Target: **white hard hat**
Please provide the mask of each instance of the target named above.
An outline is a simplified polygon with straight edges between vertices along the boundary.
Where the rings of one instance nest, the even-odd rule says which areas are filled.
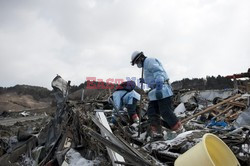
[[[135,62],[138,58],[139,59],[140,56],[143,55],[143,52],[138,51],[134,51],[131,56],[131,63],[133,66]]]

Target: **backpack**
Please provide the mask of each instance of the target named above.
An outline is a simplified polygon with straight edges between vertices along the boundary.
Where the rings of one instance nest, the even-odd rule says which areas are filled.
[[[119,85],[117,87],[115,90],[115,91],[124,90],[127,92],[121,97],[121,103],[123,106],[123,98],[130,92],[135,89],[136,85],[134,81],[125,81],[127,82],[123,82]],[[112,99],[113,101],[113,95],[109,97]]]
[[[123,90],[127,90],[125,91],[130,92],[135,89],[136,85],[134,81],[127,81],[123,82],[119,85],[117,87],[115,91]]]

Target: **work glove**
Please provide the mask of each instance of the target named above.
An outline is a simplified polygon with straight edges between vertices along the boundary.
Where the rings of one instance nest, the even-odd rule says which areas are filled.
[[[139,78],[140,83],[145,83],[145,82],[144,78]]]
[[[155,92],[156,98],[157,99],[162,99],[163,95],[161,90],[157,90],[157,88]]]

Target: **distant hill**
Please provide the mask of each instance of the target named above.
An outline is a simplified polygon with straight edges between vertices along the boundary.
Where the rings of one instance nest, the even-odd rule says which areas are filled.
[[[0,114],[6,111],[9,112],[18,112],[26,110],[30,110],[47,108],[51,106],[52,99],[54,98],[51,91],[46,88],[37,86],[23,85],[17,85],[13,87],[3,88],[5,87],[0,87]]]
[[[23,85],[17,85],[13,87],[6,87],[8,88],[2,87],[0,87],[0,94],[2,94],[14,92],[18,94],[19,95],[30,95],[36,100],[44,99],[45,98],[49,98],[53,97],[52,95],[52,91],[51,91],[46,88],[37,86]]]
[[[186,89],[197,90],[202,90],[219,89],[229,89],[233,88],[233,84],[234,85],[230,78],[223,77],[219,75],[217,77],[211,76],[212,77],[208,76],[207,75],[206,79],[202,78],[192,78],[194,79],[185,78],[180,81],[176,81],[171,84],[174,90]]]

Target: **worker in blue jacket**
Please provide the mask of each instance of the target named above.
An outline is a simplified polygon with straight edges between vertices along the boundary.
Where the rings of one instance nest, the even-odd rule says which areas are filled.
[[[147,112],[150,124],[151,129],[151,133],[153,137],[156,135],[158,136],[161,135],[161,122],[160,117],[163,117],[164,126],[169,128],[174,131],[179,130],[182,126],[180,122],[173,112],[172,101],[171,97],[173,94],[171,86],[169,84],[169,78],[161,63],[155,58],[147,58],[142,52],[136,51],[131,55],[131,63],[132,65],[136,64],[139,69],[143,67],[144,71],[144,79],[141,77],[140,81],[147,84],[151,90],[149,91],[148,96],[150,101]]]
[[[140,99],[140,94],[138,94],[135,90],[131,89],[132,86],[133,88],[136,86],[134,82],[135,81],[128,81],[130,86],[129,86],[130,88],[121,88],[115,91],[114,92],[112,95],[112,99],[115,106],[121,113],[125,111],[124,110],[125,107],[130,118],[133,122],[137,123],[139,122],[139,118],[137,113],[136,110],[137,101],[141,100]],[[114,115],[117,114],[114,110]]]

